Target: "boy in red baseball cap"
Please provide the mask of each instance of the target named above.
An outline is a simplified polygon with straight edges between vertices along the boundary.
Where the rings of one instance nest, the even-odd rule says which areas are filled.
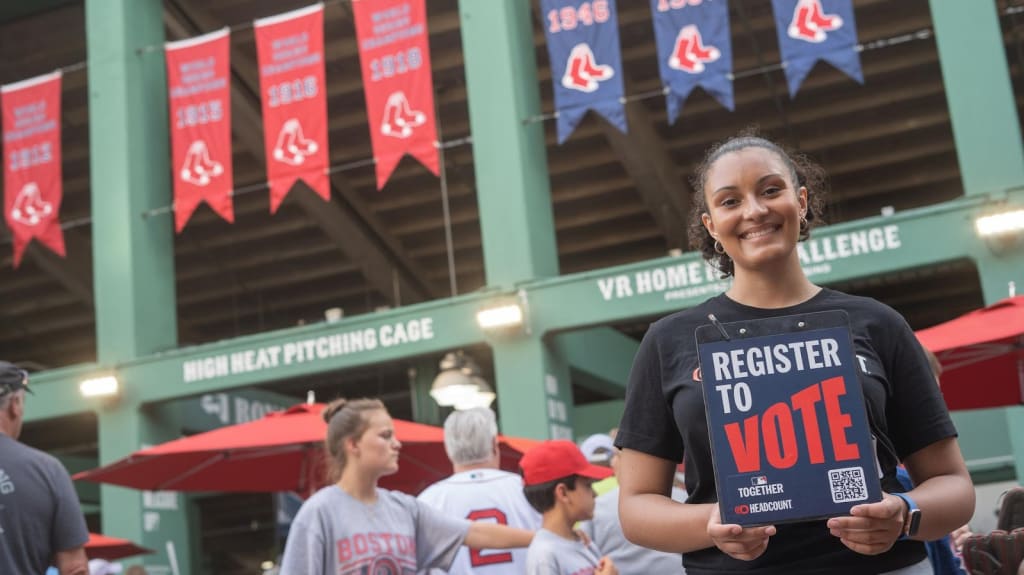
[[[529,450],[520,461],[524,477],[524,494],[529,503],[543,516],[541,529],[537,531],[528,549],[526,575],[618,575],[617,567],[591,541],[581,539],[572,527],[579,521],[592,519],[596,495],[590,485],[596,480],[603,479],[611,475],[611,470],[588,463],[580,449],[569,440],[547,440]]]

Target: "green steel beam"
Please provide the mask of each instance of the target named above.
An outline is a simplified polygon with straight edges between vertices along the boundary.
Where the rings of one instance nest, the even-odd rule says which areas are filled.
[[[1024,207],[1024,192],[1007,194],[1005,200],[994,201],[986,196],[974,196],[884,217],[870,218],[817,229],[811,240],[799,246],[803,268],[814,282],[826,284],[965,258],[989,257],[989,247],[974,234],[973,217],[991,209],[992,205]],[[658,316],[695,305],[728,287],[702,261],[698,253],[691,252],[678,257],[669,257],[535,282],[520,287],[527,292],[532,328],[539,333],[561,332],[589,326],[606,325],[636,317]],[[1024,266],[1003,270],[1008,277],[1017,277],[1017,286],[1024,286]]]
[[[530,2],[518,0],[460,0],[461,29],[480,220],[487,285],[509,287],[524,280],[557,275],[558,265],[543,123],[523,121],[541,113]]]
[[[441,301],[428,302],[339,321],[281,330],[165,353],[121,366],[118,371],[125,381],[134,382],[134,399],[144,404],[189,395],[218,392],[230,389],[312,374],[392,361],[411,356],[431,354],[479,343],[484,339],[475,321],[475,313],[486,296],[475,294]]]
[[[87,470],[92,469],[98,466],[98,459],[94,457],[75,456],[57,453],[53,454],[63,465],[70,475]],[[84,503],[97,504],[100,500],[98,484],[85,482],[75,482],[74,487],[79,499],[80,503]]]
[[[576,406],[573,411],[574,430],[578,438],[584,438],[595,433],[608,433],[613,427],[617,427],[624,409],[624,400],[619,399]]]
[[[101,513],[101,507],[99,504],[95,503],[80,502],[80,507],[83,515],[87,516]],[[98,485],[97,487],[97,493],[98,491]]]
[[[209,344],[179,349],[125,362],[104,370],[96,366],[79,366],[33,376],[35,398],[27,415],[29,421],[58,417],[96,408],[98,402],[82,400],[77,391],[78,380],[89,374],[112,370],[122,383],[122,403],[140,404],[218,392],[306,375],[392,361],[411,356],[432,354],[484,342],[484,335],[475,322],[475,314],[491,297],[486,291],[474,294],[412,305],[377,313],[356,316],[334,323],[323,323],[262,333]]]
[[[86,20],[89,80],[90,151],[93,252],[98,360],[101,364],[114,364],[172,348],[177,344],[172,218],[143,218],[143,212],[171,204],[166,79],[163,51],[148,49],[163,44],[162,3],[156,0],[107,0],[86,2]]]
[[[1018,294],[1024,292],[1024,247],[1009,254],[999,257],[988,255],[984,255],[975,260],[978,268],[985,305],[990,305],[1002,299],[1009,297],[1012,292]]]
[[[94,409],[95,403],[82,397],[78,389],[78,382],[101,373],[100,368],[94,364],[81,364],[30,374],[30,384],[35,395],[25,402],[25,419],[30,422],[86,412]]]
[[[125,401],[142,403],[227,390],[330,370],[338,370],[464,347],[487,341],[474,320],[474,313],[489,302],[510,296],[499,292],[482,292],[345,319],[338,323],[303,326],[166,352],[117,365],[115,370],[125,384]],[[1020,257],[1021,247],[1001,256],[994,255],[988,245],[973,234],[972,218],[994,206],[1024,206],[1024,194],[1013,193],[996,202],[979,195],[881,218],[873,218],[819,229],[812,241],[802,246],[807,271],[816,282],[829,283],[965,258],[989,262],[1005,277],[1016,278],[1018,289],[1024,288],[1024,266],[1000,264]],[[707,272],[697,253],[689,253],[677,258],[664,258],[524,284],[531,332],[534,336],[611,324],[632,318],[661,315],[693,305],[721,290],[726,285]],[[28,403],[28,420],[39,420],[72,414],[96,407],[78,397],[77,380],[100,369],[96,366],[77,366],[33,375],[34,400]],[[321,338],[351,338],[373,332],[375,348],[316,358],[316,347]],[[393,340],[396,327],[430,326],[430,337],[421,332],[419,341],[387,346],[381,344],[385,330]],[[282,349],[289,348],[293,354],[307,346],[314,350],[300,361],[285,362]],[[497,350],[503,340],[489,341]],[[276,356],[276,365],[266,364]]]
[[[438,372],[438,364],[433,358],[429,359],[421,358],[415,361],[414,366],[409,368],[409,383],[412,401],[413,421],[433,425],[442,425],[446,415],[444,411],[429,394],[434,379]]]
[[[931,9],[946,94],[964,188],[967,194],[977,194],[1024,186],[1024,151],[1000,24],[997,3],[991,0],[979,2],[930,0]]]
[[[1005,408],[982,409],[955,411],[951,413],[953,421],[959,432],[958,442],[970,469],[978,471],[985,471],[1005,465],[1006,454],[1011,453],[1011,441],[1008,424],[1009,418],[1004,414]]]
[[[502,415],[499,425],[503,434],[542,439],[552,438],[563,439],[573,439],[573,409],[570,375],[568,363],[543,340],[522,335],[508,339],[493,347],[499,411]]]
[[[555,348],[572,368],[573,381],[586,387],[613,397],[623,397],[633,359],[639,346],[639,342],[611,328],[595,328],[558,335],[553,339]]]
[[[1010,447],[1009,454],[1013,457],[1016,478],[1019,484],[1024,482],[1024,406],[1017,405],[1012,407],[1006,408],[1005,412],[1007,424],[1008,435],[1010,442]]]
[[[226,392],[212,393],[159,403],[150,407],[156,418],[169,422],[167,427],[172,433],[188,435],[208,431],[230,425],[234,425],[256,420],[273,411],[281,411],[297,403],[296,398],[260,389],[239,389]]]
[[[170,218],[144,218],[142,213],[171,203],[165,63],[162,50],[150,49],[164,44],[161,0],[91,0],[85,4],[89,82],[91,203],[97,355],[100,367],[127,366],[134,360],[175,348],[177,339],[173,236]],[[100,489],[103,530],[106,534],[128,538],[157,551],[143,560],[147,566],[187,575],[193,573],[187,513],[178,494],[155,494],[104,486]],[[132,397],[147,386],[117,370],[123,386],[120,401],[98,405],[100,463],[108,463],[140,447],[140,442],[158,443],[176,435]],[[77,395],[74,382],[50,383],[54,390]],[[40,385],[42,393],[51,391]]]
[[[558,261],[543,124],[525,121],[541,112],[530,1],[513,0],[459,0],[460,19],[482,239],[487,285],[509,289],[523,282],[558,275]],[[572,397],[568,364],[540,336],[543,332],[498,338],[491,341],[502,431],[523,436],[572,437],[571,416]]]
[[[194,563],[198,554],[191,552],[193,541],[190,528],[195,510],[185,495],[177,492],[146,492],[108,485],[100,485],[103,532],[109,535],[128,538],[156,552],[141,559],[144,565],[153,572],[174,573],[188,575],[197,572]],[[164,419],[165,415],[136,404],[128,405],[121,404],[112,409],[101,409],[99,420],[100,464],[112,463],[121,454],[126,454],[146,446],[176,439],[179,435],[174,420]]]

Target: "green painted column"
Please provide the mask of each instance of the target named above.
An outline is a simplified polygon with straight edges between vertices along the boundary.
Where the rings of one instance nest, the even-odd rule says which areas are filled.
[[[574,439],[572,394],[568,362],[541,340],[522,337],[494,345],[494,364],[498,386],[498,404],[500,415],[500,426],[502,433],[518,436],[536,438]]]
[[[158,0],[92,0],[86,4],[89,87],[92,230],[98,349],[98,362],[102,365],[131,359],[174,347],[177,341],[172,225],[170,216],[143,218],[143,212],[171,204],[166,82],[163,52],[162,2]]]
[[[574,429],[577,437],[583,438],[596,433],[608,433],[613,427],[617,427],[624,410],[624,399],[602,401],[574,407]]]
[[[190,527],[195,524],[195,510],[190,498],[179,492],[153,492],[103,485],[100,490],[103,533],[128,538],[156,552],[131,561],[146,566],[148,572],[172,575],[186,575],[197,572],[198,557]],[[166,413],[144,409],[135,404],[100,410],[99,439],[102,463],[108,463],[117,457],[105,459],[107,452],[124,454],[148,446],[164,442],[177,437],[181,422],[174,418],[161,417]]]
[[[574,382],[595,391],[617,398],[624,397],[629,375],[634,358],[639,347],[639,342],[611,328],[591,328],[557,335],[552,338],[555,350],[571,365]]]
[[[524,281],[558,275],[558,262],[543,127],[540,122],[524,122],[540,113],[540,106],[530,3],[519,0],[460,0],[460,16],[481,230],[487,282],[490,286],[510,288]],[[505,337],[492,340],[498,407],[502,417],[501,427],[504,433],[533,437],[571,437],[571,388],[567,363],[553,352],[538,334]]]
[[[946,93],[965,192],[971,195],[1024,186],[1024,153],[1003,39],[1000,27],[997,3],[993,0],[971,1],[930,0],[932,14]]]
[[[1016,295],[1024,295],[1024,247],[1011,254],[1001,257],[985,257],[976,259],[985,305],[990,305],[1010,296],[1011,283]]]
[[[92,229],[98,364],[104,369],[177,346],[177,339],[172,227],[170,217],[143,218],[143,212],[171,203],[166,84],[162,46],[164,39],[162,16],[163,3],[159,0],[91,0],[85,4],[89,84]],[[189,521],[182,498],[176,494],[144,494],[138,491],[104,486],[101,490],[102,521],[105,534],[130,538],[158,552],[142,560],[154,572],[190,575],[192,562],[187,525]],[[101,463],[111,462],[146,443],[162,442],[173,437],[133,399],[133,391],[142,383],[123,376],[120,402],[100,408],[99,447]]]
[[[489,285],[508,287],[525,280],[558,275],[558,264],[543,126],[540,122],[523,123],[540,112],[540,104],[530,3],[519,0],[459,0],[461,28],[481,230],[487,281]]]
[[[1024,483],[1024,406],[1015,406],[1006,408],[1005,413],[1010,441],[1010,452],[1013,456],[1015,464],[1016,478],[1018,484]]]
[[[432,357],[417,359],[408,369],[409,382],[412,404],[413,418],[415,422],[433,425],[442,425],[449,410],[442,409],[429,394],[434,379],[438,372],[438,361]]]

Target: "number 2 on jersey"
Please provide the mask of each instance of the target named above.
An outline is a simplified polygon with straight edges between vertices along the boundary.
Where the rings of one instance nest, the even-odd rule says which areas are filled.
[[[513,559],[511,552],[486,552],[482,550],[474,549],[470,549],[470,558],[471,566],[475,567],[505,563],[511,563]],[[506,514],[497,508],[490,508],[488,509],[476,510],[472,511],[467,515],[467,519],[475,521],[478,520],[493,520],[496,524],[508,525]]]

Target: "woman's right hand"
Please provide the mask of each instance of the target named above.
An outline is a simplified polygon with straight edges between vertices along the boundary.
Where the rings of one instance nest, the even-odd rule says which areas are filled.
[[[776,529],[774,525],[748,528],[735,524],[722,524],[718,504],[714,504],[707,526],[707,532],[717,548],[729,556],[740,560],[751,561],[763,554],[767,547],[770,537],[776,533]]]

